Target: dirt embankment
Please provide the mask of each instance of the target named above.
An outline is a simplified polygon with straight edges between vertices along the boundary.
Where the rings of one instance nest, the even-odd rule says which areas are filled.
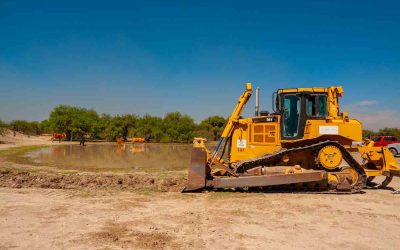
[[[108,188],[126,190],[167,191],[179,191],[184,185],[185,180],[183,178],[173,177],[155,177],[139,174],[98,174],[68,174],[41,172],[33,172],[21,171],[10,169],[0,170],[0,187],[23,188],[41,188],[64,189],[75,189],[90,188],[103,189]]]

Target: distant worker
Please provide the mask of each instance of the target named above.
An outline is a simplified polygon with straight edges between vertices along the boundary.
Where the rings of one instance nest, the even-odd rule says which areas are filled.
[[[80,146],[85,146],[85,144],[86,138],[84,133],[81,133],[80,144]]]
[[[400,194],[400,189],[396,189],[398,190],[393,191],[393,194]]]

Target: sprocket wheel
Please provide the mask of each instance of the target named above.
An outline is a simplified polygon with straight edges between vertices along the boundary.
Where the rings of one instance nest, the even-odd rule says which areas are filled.
[[[323,147],[319,150],[317,158],[317,162],[324,168],[329,171],[334,171],[338,170],[341,163],[343,159],[343,155],[339,148],[337,147],[332,145],[328,145],[328,146]]]

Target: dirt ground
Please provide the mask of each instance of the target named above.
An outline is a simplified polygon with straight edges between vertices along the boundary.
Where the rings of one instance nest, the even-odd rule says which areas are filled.
[[[400,195],[394,195],[388,190],[365,190],[365,194],[341,195],[313,194],[216,192],[189,194],[182,194],[176,191],[176,185],[171,189],[151,189],[151,185],[144,189],[102,188],[98,186],[86,185],[82,188],[64,186],[29,188],[32,181],[28,179],[25,186],[14,188],[0,187],[0,249],[121,249],[125,248],[146,249],[185,249],[189,248],[204,249],[333,249],[399,249],[400,209]],[[390,186],[400,189],[400,179],[395,179]]]
[[[298,194],[213,192],[209,193],[183,194],[176,192],[135,192],[102,190],[65,190],[28,188],[24,189],[0,188],[0,249],[119,249],[124,248],[147,249],[185,249],[189,248],[204,249],[366,249],[399,249],[400,209],[400,196],[394,195],[387,190],[367,190],[365,194],[347,195]],[[396,180],[395,185],[399,186],[400,182]]]
[[[218,192],[183,194],[178,192],[184,184],[182,177],[176,178],[166,177],[162,179],[143,176],[71,173],[67,174],[45,171],[23,171],[27,166],[8,162],[4,159],[0,160],[0,249],[185,249],[189,248],[200,249],[400,249],[400,195],[393,195],[390,190],[367,189],[364,194],[343,195],[323,194]],[[390,186],[396,189],[400,188],[400,178],[395,178]]]

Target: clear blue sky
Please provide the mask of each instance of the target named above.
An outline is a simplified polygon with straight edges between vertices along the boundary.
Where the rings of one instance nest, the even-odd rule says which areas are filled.
[[[374,129],[385,126],[400,126],[400,5],[398,1],[139,1],[32,1],[0,0],[0,119],[8,121],[15,119],[41,120],[46,118],[53,107],[59,104],[71,104],[95,109],[100,113],[122,114],[127,113],[162,115],[170,111],[180,111],[191,115],[198,121],[210,115],[228,115],[247,81],[261,87],[261,105],[270,110],[271,92],[277,88],[315,86],[344,85],[345,91],[342,110],[351,112],[351,116],[357,116],[364,122],[366,127]]]

